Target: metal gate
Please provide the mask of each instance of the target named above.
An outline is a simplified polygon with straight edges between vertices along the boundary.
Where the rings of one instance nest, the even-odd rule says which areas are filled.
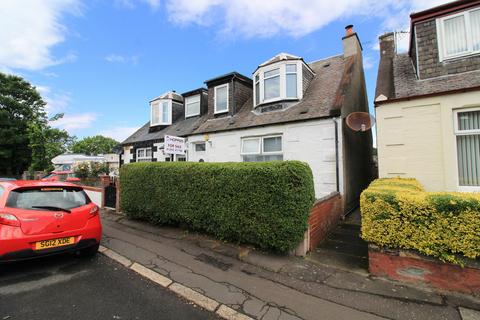
[[[104,192],[104,205],[105,207],[114,208],[116,207],[116,186],[112,184],[109,184],[111,185],[106,186]]]

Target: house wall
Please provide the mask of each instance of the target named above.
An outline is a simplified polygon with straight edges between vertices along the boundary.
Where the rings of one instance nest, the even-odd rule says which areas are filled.
[[[399,102],[382,104],[376,107],[377,129],[377,139],[379,170],[379,177],[412,177],[418,179],[428,191],[467,191],[467,189],[458,187],[458,174],[456,144],[456,137],[454,133],[454,110],[472,107],[480,107],[480,91],[470,92],[446,95]]]
[[[335,133],[334,119],[324,119],[271,126],[229,131],[209,134],[205,152],[195,152],[194,143],[206,140],[204,135],[194,135],[189,137],[187,146],[188,154],[187,161],[198,162],[201,158],[206,162],[242,162],[241,141],[243,137],[258,136],[277,134],[283,134],[283,150],[284,160],[298,160],[306,162],[310,165],[314,178],[316,198],[321,198],[328,195],[337,190],[336,181]],[[339,148],[339,157],[341,163],[341,148]],[[342,190],[341,179],[340,181],[340,190]],[[341,134],[337,135],[341,140]]]

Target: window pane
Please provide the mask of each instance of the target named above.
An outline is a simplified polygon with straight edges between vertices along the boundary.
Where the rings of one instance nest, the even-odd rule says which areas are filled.
[[[266,155],[265,154],[263,162],[264,161],[282,161],[283,159],[283,155]]]
[[[267,138],[264,138],[263,141],[263,151],[266,152],[281,152],[282,150],[282,137],[271,137]]]
[[[296,71],[296,64],[287,64],[286,67],[286,72],[289,73],[295,73]]]
[[[258,104],[260,101],[260,88],[259,83],[256,83],[255,86],[255,104]]]
[[[296,98],[297,96],[297,74],[287,74],[286,77],[286,91],[287,97],[292,98]]]
[[[479,111],[461,112],[458,113],[458,129],[461,130],[480,130],[480,109]]]
[[[137,152],[137,157],[140,158],[144,157],[145,155],[145,150],[143,149],[139,149]]]
[[[160,119],[159,118],[159,104],[157,103],[153,103],[151,109],[152,107],[152,116],[151,123],[156,124],[158,124]]]
[[[476,11],[471,12],[470,17],[471,29],[473,48],[474,51],[479,51],[480,49],[480,10],[476,10]]]
[[[195,146],[195,151],[198,152],[202,152],[206,150],[206,146],[205,143],[196,143]]]
[[[457,152],[459,176],[459,186],[480,186],[480,135],[466,135],[464,136],[457,136]]]
[[[227,110],[228,90],[226,89],[229,89],[225,86],[226,87],[221,87],[216,89],[216,98],[215,96],[216,111],[222,111]]]
[[[245,139],[247,140],[243,140],[242,147],[242,153],[258,153],[259,151],[259,144],[260,140],[258,139]]]
[[[149,147],[148,149],[146,149],[145,157],[151,157],[152,155],[152,151]]]
[[[259,81],[259,77],[258,73],[255,77],[255,82],[258,82]]]
[[[185,110],[186,116],[196,115],[200,114],[200,101],[198,101],[192,102],[187,100],[186,107],[186,112]]]
[[[270,77],[272,76],[279,75],[279,69],[277,69],[279,68],[268,71],[264,73],[264,78]]]
[[[447,55],[453,55],[461,53],[467,51],[468,47],[467,46],[466,34],[465,25],[465,20],[464,16],[460,16],[444,20],[445,42],[445,49]]]
[[[265,100],[279,97],[280,95],[280,78],[279,76],[275,76],[275,77],[264,80],[264,98]]]
[[[163,102],[162,105],[162,123],[167,123],[169,122],[169,118],[168,113],[169,112],[168,107],[168,102]]]

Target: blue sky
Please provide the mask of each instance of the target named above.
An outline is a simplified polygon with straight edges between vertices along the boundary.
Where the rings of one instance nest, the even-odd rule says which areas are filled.
[[[204,80],[235,70],[250,77],[257,65],[281,52],[287,52],[302,57],[308,62],[342,53],[342,38],[347,24],[354,24],[363,45],[369,101],[372,106],[379,54],[377,43],[378,35],[391,30],[408,30],[408,13],[446,2],[441,0],[393,1],[349,0],[301,0],[295,1],[275,0],[252,1],[230,0],[93,0],[89,1],[71,0],[3,0],[0,4],[0,16],[7,17],[0,22],[0,40],[3,45],[0,49],[0,71],[21,75],[36,86],[48,104],[49,113],[65,112],[65,118],[54,124],[80,137],[102,133],[121,141],[149,119],[148,100],[172,89],[180,93],[202,86]],[[403,42],[398,45],[404,50],[407,46]]]

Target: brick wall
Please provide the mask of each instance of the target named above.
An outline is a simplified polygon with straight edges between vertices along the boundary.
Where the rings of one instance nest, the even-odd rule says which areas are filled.
[[[480,55],[454,59],[441,62],[439,60],[436,24],[435,18],[427,21],[420,22],[415,25],[415,29],[418,49],[418,61],[419,69],[418,71],[420,79],[423,79],[464,72],[476,70],[480,70]],[[412,51],[412,55],[414,55],[416,51]]]
[[[339,193],[335,192],[328,196],[317,201],[312,209],[309,219],[309,250],[313,249],[328,236],[329,233],[337,226],[338,222],[343,215],[342,198]]]
[[[446,263],[434,258],[424,256],[410,251],[400,250],[388,250],[369,245],[369,272],[373,275],[390,279],[402,282],[411,283],[417,285],[422,284],[436,289],[459,292],[476,295],[480,294],[480,263],[475,261],[469,263],[463,268],[457,265]]]

